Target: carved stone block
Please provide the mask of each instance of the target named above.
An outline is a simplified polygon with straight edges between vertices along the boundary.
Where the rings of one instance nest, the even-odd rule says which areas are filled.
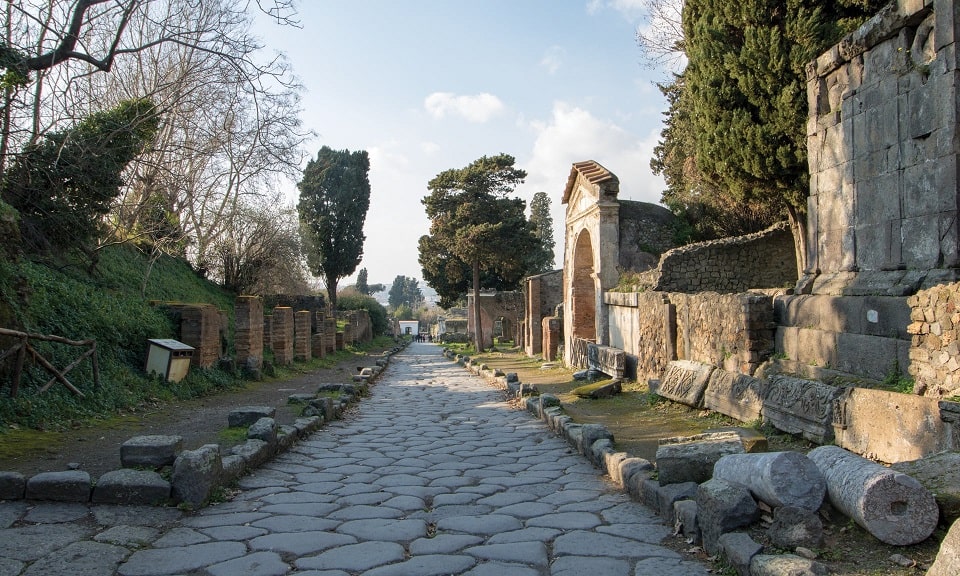
[[[704,393],[711,375],[716,368],[714,366],[687,360],[679,360],[670,362],[656,391],[657,395],[697,408],[703,407]]]
[[[759,419],[762,413],[764,397],[769,386],[768,381],[742,374],[716,369],[711,375],[705,390],[703,403],[705,407],[744,422],[751,422]]]
[[[779,375],[770,376],[770,383],[763,406],[763,418],[777,429],[793,434],[800,434],[805,438],[820,445],[833,441],[833,410],[834,400],[841,394],[842,390],[819,382]]]

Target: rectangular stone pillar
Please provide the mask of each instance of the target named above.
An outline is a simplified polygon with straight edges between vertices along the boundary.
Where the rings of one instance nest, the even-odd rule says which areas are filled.
[[[197,304],[178,307],[181,315],[180,336],[180,341],[195,349],[191,361],[191,367],[207,368],[214,366],[220,358],[220,315],[218,310],[215,306],[207,304]]]
[[[326,353],[333,353],[337,350],[336,343],[337,324],[335,319],[327,317],[324,321],[324,343]]]
[[[238,296],[235,302],[235,338],[236,362],[238,367],[244,369],[252,371],[262,368],[264,340],[264,326],[263,303],[259,297],[251,296]]]
[[[312,357],[323,359],[326,355],[325,345],[324,341],[325,337],[323,333],[319,332],[312,335],[311,340],[311,351]]]
[[[294,359],[294,316],[293,309],[288,307],[275,307],[272,319],[272,347],[274,354],[274,362],[278,365],[288,365],[292,363]]]
[[[335,350],[339,351],[345,349],[344,331],[336,331],[335,334]]]
[[[557,352],[562,341],[562,319],[559,317],[545,317],[542,321],[542,348],[544,360],[548,362],[559,360]]]
[[[306,310],[296,311],[294,318],[294,359],[297,361],[308,362],[311,358],[311,328],[312,324],[311,313]]]

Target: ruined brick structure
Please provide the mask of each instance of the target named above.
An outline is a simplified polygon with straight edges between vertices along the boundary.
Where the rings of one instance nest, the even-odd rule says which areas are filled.
[[[258,370],[262,367],[264,343],[264,324],[263,303],[261,298],[254,296],[238,296],[235,302],[235,345],[237,366],[251,370]]]
[[[495,323],[501,319],[506,319],[511,326],[517,326],[523,320],[524,310],[524,298],[522,293],[515,292],[480,291],[480,308],[483,345],[486,348],[493,345]],[[467,332],[471,335],[475,333],[474,326],[474,315],[473,311],[474,301],[473,294],[469,292],[468,297]],[[505,336],[513,341],[515,337],[512,333]]]
[[[563,301],[562,284],[563,277],[562,270],[557,270],[526,278],[523,292],[526,300],[523,324],[525,353],[530,356],[536,356],[543,353],[543,319],[554,316],[556,309]]]

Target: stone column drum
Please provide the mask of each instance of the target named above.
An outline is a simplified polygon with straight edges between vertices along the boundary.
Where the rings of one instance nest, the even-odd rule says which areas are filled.
[[[893,545],[911,545],[922,541],[929,537],[937,526],[939,510],[933,495],[910,476],[887,468],[838,447],[829,445],[818,447],[807,455],[818,467],[826,480],[828,494],[832,505],[845,514],[881,541]]]
[[[815,463],[800,452],[771,452],[765,453],[731,454],[722,457],[714,466],[713,477],[740,484],[746,486],[754,497],[773,507],[790,506],[815,511],[821,506],[826,492],[826,481]]]

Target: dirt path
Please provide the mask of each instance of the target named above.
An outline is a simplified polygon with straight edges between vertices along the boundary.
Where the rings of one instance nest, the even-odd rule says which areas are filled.
[[[286,404],[290,394],[315,392],[319,383],[330,382],[344,383],[350,381],[358,366],[374,365],[380,351],[372,351],[364,356],[354,356],[329,369],[322,369],[283,381],[253,382],[244,388],[198,399],[162,404],[104,422],[60,432],[37,433],[33,431],[11,432],[0,436],[0,445],[6,444],[0,454],[0,471],[17,471],[28,477],[41,472],[65,470],[74,463],[95,478],[120,467],[120,446],[131,437],[141,435],[178,435],[184,437],[184,449],[194,449],[204,444],[215,443],[225,448],[234,443],[220,436],[226,427],[229,411],[239,406],[252,405],[274,406],[278,409],[276,419],[279,424],[290,424],[298,416],[294,408]]]

